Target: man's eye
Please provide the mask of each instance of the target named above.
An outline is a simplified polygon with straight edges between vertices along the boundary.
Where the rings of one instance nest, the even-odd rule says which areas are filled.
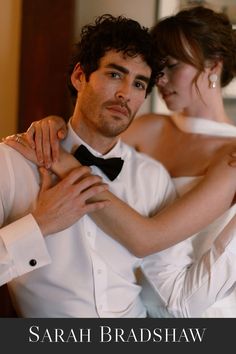
[[[142,82],[136,82],[135,85],[137,88],[144,90],[146,90],[147,87],[145,86],[147,85]]]
[[[119,73],[115,72],[110,72],[109,75],[110,77],[115,78],[120,78],[121,75]]]

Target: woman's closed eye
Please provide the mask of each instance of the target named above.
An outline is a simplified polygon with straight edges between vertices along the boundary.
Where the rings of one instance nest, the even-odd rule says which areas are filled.
[[[169,69],[171,69],[177,66],[178,64],[178,62],[174,63],[170,63],[165,66]]]

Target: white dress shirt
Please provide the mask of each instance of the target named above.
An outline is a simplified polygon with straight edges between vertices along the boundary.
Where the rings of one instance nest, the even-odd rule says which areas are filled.
[[[151,285],[145,280],[149,287],[146,287],[143,296],[149,310],[149,315],[156,317],[236,317],[236,217],[234,217],[236,210],[236,204],[206,228],[196,235],[189,239],[160,253],[154,257],[149,257],[143,267],[146,275],[152,280]],[[230,125],[199,118],[188,118],[174,117],[174,121],[178,128],[186,132],[204,134],[216,136],[223,136],[236,137],[236,127]],[[172,179],[180,196],[194,187],[201,179],[201,177],[182,177]],[[159,301],[156,293],[151,292],[154,287],[159,295]]]
[[[101,231],[87,215],[65,230],[43,238],[37,225],[30,213],[34,205],[39,188],[39,179],[37,168],[8,146],[1,145],[0,150],[1,168],[2,172],[0,176],[1,204],[1,222],[3,226],[0,233],[2,242],[0,249],[1,277],[3,283],[15,276],[26,273],[10,282],[9,287],[13,300],[20,315],[24,317],[146,317],[146,310],[140,298],[141,287],[136,283],[135,272],[142,261],[135,257],[120,244]],[[93,172],[102,176],[110,186],[110,190],[142,214],[147,215],[154,213],[172,199],[175,193],[172,182],[168,174],[161,164],[146,156],[138,153],[132,148],[118,141],[115,146],[104,158],[119,156],[125,160],[121,173],[112,183],[107,179],[97,167],[93,166]],[[95,155],[101,156],[82,141],[75,133],[69,124],[69,133],[63,144],[66,150],[72,152],[82,143]],[[29,272],[33,267],[28,265],[31,259],[37,262],[34,271]],[[24,245],[24,241],[30,243]]]

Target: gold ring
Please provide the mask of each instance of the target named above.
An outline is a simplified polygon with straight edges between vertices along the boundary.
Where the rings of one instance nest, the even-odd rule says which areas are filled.
[[[20,134],[16,134],[16,136],[15,141],[19,143],[21,143],[22,142],[21,137],[21,135]]]

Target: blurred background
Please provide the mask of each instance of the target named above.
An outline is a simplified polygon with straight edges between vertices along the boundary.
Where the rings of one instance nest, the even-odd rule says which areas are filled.
[[[72,106],[67,90],[65,76],[68,61],[73,43],[79,39],[80,30],[83,25],[93,21],[95,17],[104,13],[110,13],[114,15],[124,15],[138,20],[143,26],[151,27],[160,18],[175,12],[179,10],[181,6],[185,6],[193,3],[207,3],[204,1],[160,0],[33,0],[0,0],[0,131],[0,138],[12,134],[26,130],[32,121],[40,119],[47,115],[54,114],[60,115],[67,119],[70,117]],[[152,94],[146,101],[139,114],[151,111],[166,113],[166,108],[154,90]],[[229,12],[232,16],[232,23],[235,19],[236,0],[215,0],[206,2],[211,6]],[[232,83],[225,93],[225,98],[230,115],[236,117],[236,84]]]

